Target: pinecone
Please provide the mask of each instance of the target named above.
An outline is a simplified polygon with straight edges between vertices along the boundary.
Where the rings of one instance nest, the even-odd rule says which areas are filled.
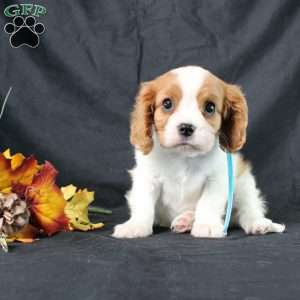
[[[26,200],[20,199],[16,193],[4,194],[0,193],[0,232],[8,236],[12,235],[20,230],[29,222],[30,212],[27,206]]]

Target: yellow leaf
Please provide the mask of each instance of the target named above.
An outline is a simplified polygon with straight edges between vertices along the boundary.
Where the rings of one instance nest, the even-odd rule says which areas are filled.
[[[0,192],[4,194],[7,194],[12,192],[12,187],[7,187],[9,188],[2,189]]]
[[[71,184],[70,185],[63,187],[61,187],[61,190],[63,194],[65,200],[69,200],[70,199],[75,195],[77,188],[77,187]]]
[[[24,154],[18,153],[12,156],[10,150],[11,149],[7,149],[7,150],[3,152],[4,157],[11,160],[11,168],[12,170],[16,170],[19,166],[21,166],[25,158]]]
[[[38,164],[33,155],[23,160],[21,164],[17,168],[13,170],[12,167],[12,160],[5,157],[11,154],[7,151],[5,151],[6,154],[0,153],[0,190],[5,190],[11,187],[13,184],[18,183],[24,185],[31,184],[34,176],[38,171]],[[20,157],[19,155],[14,165],[15,168],[20,162]]]
[[[103,227],[105,225],[102,223],[97,223],[95,224],[91,223],[88,217],[88,207],[90,203],[94,200],[94,192],[90,192],[85,189],[83,190],[79,190],[73,197],[73,198],[68,201],[65,207],[65,214],[69,219],[70,225],[72,229],[77,229],[83,231],[93,230],[99,228]]]
[[[4,157],[8,159],[11,159],[12,156],[11,155],[10,149],[9,148],[7,149],[3,152]]]
[[[26,157],[22,155],[24,154],[18,153],[14,155],[11,160],[11,166],[12,170],[16,170],[23,162],[25,158]]]

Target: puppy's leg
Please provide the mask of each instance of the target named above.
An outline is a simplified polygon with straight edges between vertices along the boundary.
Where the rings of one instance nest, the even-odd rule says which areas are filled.
[[[136,169],[132,171],[133,184],[131,189],[126,196],[130,208],[131,216],[129,220],[122,224],[115,226],[113,234],[113,237],[120,238],[132,238],[145,237],[151,235],[153,230],[153,226],[155,210],[155,206],[159,193],[159,186],[158,182],[154,179],[142,173]]]
[[[182,233],[186,232],[191,231],[194,220],[194,212],[192,211],[186,211],[176,217],[175,217],[171,224],[171,230],[177,233]]]
[[[264,234],[272,232],[277,232],[282,233],[285,229],[284,225],[272,222],[269,218],[265,218],[266,208],[264,201],[259,191],[256,186],[255,177],[251,174],[251,170],[250,166],[245,166],[243,170],[242,174],[238,175],[236,182],[235,203],[235,207],[237,208],[238,220],[239,224],[247,234]]]
[[[200,199],[197,204],[195,216],[195,220],[191,232],[191,234],[196,237],[213,238],[221,238],[225,236],[224,231],[224,224],[223,217],[225,208],[226,200],[226,183],[224,180],[225,176],[224,178],[219,178],[209,179],[205,185],[202,195]]]

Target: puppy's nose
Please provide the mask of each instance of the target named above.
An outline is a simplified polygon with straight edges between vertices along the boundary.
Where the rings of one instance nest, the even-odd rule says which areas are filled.
[[[192,136],[192,135],[195,130],[195,126],[194,126],[191,124],[183,123],[179,125],[178,128],[180,135],[185,136],[183,137],[188,137]]]

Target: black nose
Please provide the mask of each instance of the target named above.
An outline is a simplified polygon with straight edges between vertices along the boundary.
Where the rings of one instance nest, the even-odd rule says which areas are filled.
[[[185,137],[190,137],[193,133],[195,129],[195,127],[194,126],[190,124],[189,124],[184,123],[180,124],[178,128],[180,135],[184,136]]]

